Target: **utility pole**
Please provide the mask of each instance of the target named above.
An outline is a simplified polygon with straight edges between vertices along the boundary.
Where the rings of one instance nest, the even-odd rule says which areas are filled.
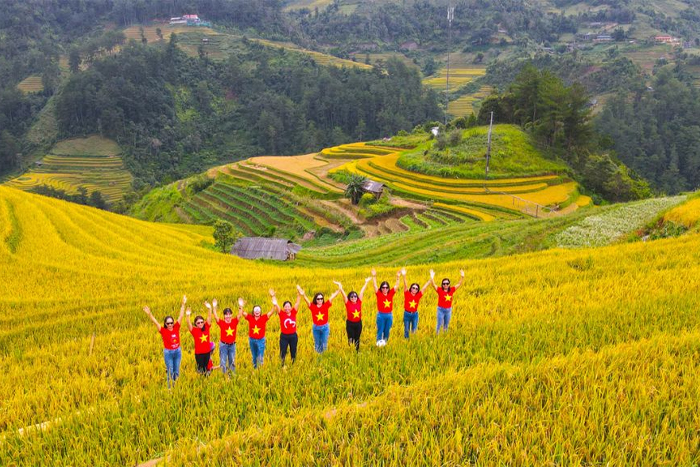
[[[445,100],[445,111],[444,116],[445,122],[445,126],[447,126],[448,115],[449,93],[449,82],[450,62],[451,38],[451,28],[452,22],[454,18],[454,13],[455,7],[448,5],[447,13],[448,27],[448,37],[447,60],[446,87]]]
[[[486,161],[485,176],[485,182],[488,178],[490,157],[491,149],[492,134],[493,116],[493,111],[491,111],[490,116],[490,124],[488,132],[487,145]]]

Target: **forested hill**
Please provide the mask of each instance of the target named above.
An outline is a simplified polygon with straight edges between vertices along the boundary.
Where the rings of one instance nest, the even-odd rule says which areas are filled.
[[[256,154],[298,154],[352,141],[375,138],[412,128],[417,124],[440,116],[435,93],[422,87],[418,72],[397,61],[390,61],[384,70],[368,71],[320,66],[300,55],[280,52],[247,42],[240,46],[242,50],[221,63],[205,57],[188,57],[175,46],[176,36],[164,47],[149,47],[136,44],[127,45],[120,54],[95,62],[90,68],[71,77],[57,98],[56,113],[61,133],[69,135],[99,133],[115,139],[123,146],[129,148],[128,169],[143,181],[151,183],[169,178],[176,179],[221,161],[238,159]]]

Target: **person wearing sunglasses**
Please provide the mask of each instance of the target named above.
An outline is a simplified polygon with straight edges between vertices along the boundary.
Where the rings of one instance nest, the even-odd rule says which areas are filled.
[[[391,289],[387,281],[383,281],[379,287],[377,287],[376,274],[376,269],[372,267],[371,274],[376,295],[378,312],[376,321],[377,327],[377,340],[376,345],[381,347],[386,345],[389,338],[390,331],[393,324],[393,299],[395,294],[398,289],[401,275],[400,271],[397,272],[395,286]]]
[[[215,298],[210,305],[209,301],[204,303],[208,310],[213,311],[215,321],[220,329],[220,341],[219,345],[220,365],[223,374],[227,375],[230,369],[231,376],[235,371],[236,339],[238,325],[243,311],[240,306],[238,314],[234,319],[231,308],[224,308],[224,318],[220,319],[218,313],[218,302]]]
[[[292,364],[296,359],[298,343],[297,324],[297,311],[301,300],[301,296],[298,292],[294,307],[290,301],[285,301],[281,310],[279,310],[280,328],[280,357],[282,366],[284,366],[287,353],[289,350],[291,357]],[[269,290],[274,301],[275,299],[275,293],[273,289]]]
[[[418,306],[425,290],[431,283],[429,279],[421,289],[418,283],[412,283],[409,289],[406,277],[407,272],[405,268],[401,268],[401,274],[403,278],[404,290],[404,314],[403,318],[404,324],[404,337],[408,340],[410,333],[414,333],[417,329],[419,316],[418,315]]]
[[[212,344],[210,336],[211,326],[211,318],[212,310],[209,309],[206,323],[202,315],[197,315],[194,320],[194,327],[191,321],[191,309],[187,308],[186,312],[188,328],[194,339],[195,347],[195,358],[198,373],[205,376],[209,375],[212,367],[211,362]]]
[[[444,332],[448,331],[448,326],[451,319],[454,293],[461,286],[465,276],[464,270],[460,270],[460,280],[456,285],[452,286],[450,284],[450,280],[446,278],[442,280],[440,288],[434,282],[435,273],[431,268],[430,273],[430,282],[438,295],[437,316],[437,322],[436,333],[439,334],[442,327]]]
[[[329,313],[328,311],[332,304],[333,299],[340,293],[340,290],[335,291],[326,302],[323,293],[317,293],[314,295],[313,302],[309,300],[304,291],[298,284],[297,290],[306,303],[310,310],[312,315],[313,326],[312,326],[315,350],[319,354],[327,350],[330,331],[329,324]]]
[[[164,318],[164,323],[162,327],[154,317],[149,306],[144,306],[143,309],[146,314],[156,326],[161,336],[164,347],[163,353],[166,367],[168,389],[178,379],[182,357],[180,334],[181,321],[185,312],[187,297],[183,296],[179,317],[176,322],[173,317],[169,315]]]
[[[348,338],[349,345],[353,345],[359,353],[360,339],[362,331],[362,301],[365,290],[372,278],[368,277],[365,282],[359,293],[352,291],[348,294],[345,293],[340,282],[333,282],[337,285],[345,303],[347,316],[346,319],[346,331]]]
[[[256,305],[253,308],[253,313],[249,314],[242,310],[243,318],[249,322],[249,343],[252,357],[253,367],[256,369],[263,364],[266,344],[266,325],[269,319],[274,313],[279,311],[277,300],[274,295],[274,291],[270,290],[272,297],[272,309],[267,314],[263,314],[260,306]],[[244,307],[245,303],[243,299],[239,297],[238,302],[241,309]]]

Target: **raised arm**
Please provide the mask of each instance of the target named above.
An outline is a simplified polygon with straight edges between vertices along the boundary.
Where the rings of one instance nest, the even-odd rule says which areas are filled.
[[[191,321],[191,309],[188,307],[186,311],[187,322],[188,328],[191,332],[193,328]]]
[[[424,293],[427,287],[431,284],[431,280],[428,280],[424,285],[420,291]]]
[[[401,275],[401,271],[398,271],[397,273],[396,280],[394,288],[394,291],[397,292],[399,287]]]
[[[454,286],[455,291],[462,286],[465,276],[465,274],[463,270],[460,270],[460,279],[458,283]]]
[[[429,271],[430,275],[430,282],[435,291],[437,292],[438,288],[434,281],[435,275],[434,269],[433,271],[432,269]]]
[[[214,299],[212,303],[206,302],[205,303],[206,308],[208,309],[210,314],[213,312],[214,317],[216,322],[220,321],[219,320],[219,317],[217,311],[218,307],[218,303],[216,299]]]
[[[374,268],[372,268],[371,272],[372,280],[375,292],[376,293],[378,292],[378,288],[376,278],[376,269]]]
[[[301,296],[298,291],[294,307],[297,311],[299,308],[300,303],[301,299]]]
[[[183,295],[183,298],[180,310],[180,313],[177,322],[181,324],[183,317],[184,317],[187,300],[187,299],[186,295]]]
[[[161,326],[158,322],[154,317],[151,312],[150,308],[148,306],[144,306],[143,309],[146,314],[155,325],[160,332]]]
[[[335,298],[340,293],[340,289],[337,289],[336,291],[331,294],[328,300],[332,302]]]
[[[407,281],[406,277],[406,273],[407,273],[405,268],[402,268],[401,271],[400,271],[403,278],[404,291],[407,291],[408,289]]]
[[[244,314],[245,313],[243,309],[245,303],[242,298],[239,298],[238,300],[239,310],[237,315],[237,319],[240,321],[241,318]]]
[[[248,315],[248,313],[244,311],[244,307],[245,303],[244,299],[240,297],[238,298],[239,312],[239,318],[242,314],[243,317],[247,317]]]
[[[268,318],[269,318],[274,314],[279,312],[279,307],[277,299],[275,295],[275,291],[273,289],[269,289],[269,292],[271,296],[272,306],[271,310],[267,314]]]
[[[371,277],[367,277],[365,280],[365,282],[359,293],[359,298],[361,302],[363,299],[364,293],[369,283],[372,279]]]
[[[211,326],[212,310],[211,306],[210,308],[209,306],[208,309],[207,319],[206,321],[209,326]]]
[[[300,296],[303,297],[303,298],[307,305],[308,306],[310,307],[311,304],[309,299],[308,298],[305,294],[304,290],[298,285],[297,284],[297,289]]]
[[[341,283],[337,281],[333,281],[333,282],[338,288],[338,290],[343,298],[344,302],[347,303],[348,301],[347,295],[344,291]]]

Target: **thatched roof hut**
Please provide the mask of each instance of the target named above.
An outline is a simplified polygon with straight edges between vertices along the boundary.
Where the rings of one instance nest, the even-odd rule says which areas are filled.
[[[231,250],[231,254],[247,259],[271,259],[283,261],[295,259],[295,255],[301,250],[301,246],[292,242],[287,239],[283,239],[259,237],[243,237],[236,242]]]

